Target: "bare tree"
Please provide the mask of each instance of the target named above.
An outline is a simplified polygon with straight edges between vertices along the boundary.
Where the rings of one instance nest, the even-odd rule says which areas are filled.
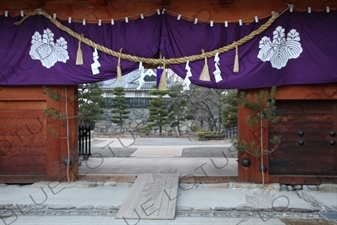
[[[221,102],[222,94],[223,90],[219,89],[215,89],[197,86],[195,85],[191,85],[191,89],[188,94],[189,98],[189,109],[195,113],[195,119],[200,122],[200,128],[203,129],[204,127],[204,122],[207,122],[208,130],[215,131],[222,131],[222,121],[221,112],[224,105],[222,101]]]

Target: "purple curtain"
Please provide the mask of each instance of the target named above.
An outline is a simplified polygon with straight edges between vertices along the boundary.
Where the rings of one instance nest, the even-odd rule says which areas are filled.
[[[197,85],[208,87],[234,89],[257,88],[276,86],[300,84],[325,83],[337,82],[337,10],[329,13],[323,12],[314,12],[310,14],[306,12],[285,12],[264,32],[238,48],[239,62],[239,72],[233,73],[235,49],[219,55],[222,81],[216,83],[213,73],[215,69],[214,58],[209,58],[208,63],[211,81],[207,82],[201,81],[199,77],[204,65],[204,59],[189,63],[192,73],[191,82]],[[201,53],[201,48],[210,51],[231,44],[255,30],[262,24],[266,22],[266,19],[246,25],[230,24],[227,28],[222,24],[216,24],[212,27],[208,24],[195,24],[191,22],[180,20],[166,14],[163,18],[161,49],[162,54],[167,58],[180,57]],[[186,73],[185,64],[169,66],[184,79]],[[258,58],[260,46],[265,53],[262,58],[269,59],[264,62]],[[260,43],[263,37],[270,38],[264,43]],[[297,31],[299,38],[295,35]],[[282,65],[286,60],[286,65]],[[280,35],[276,34],[279,30]],[[283,33],[280,27],[284,29]]]
[[[325,12],[293,12],[284,13],[264,32],[238,48],[239,62],[239,72],[233,73],[235,49],[219,55],[219,66],[221,80],[217,82],[213,74],[216,69],[213,57],[207,59],[211,81],[201,81],[199,77],[204,65],[204,59],[189,63],[192,73],[191,82],[197,85],[215,88],[241,89],[300,84],[325,83],[337,82],[337,11]],[[96,82],[115,78],[117,69],[117,58],[98,51],[98,58],[93,57],[94,49],[82,43],[81,47],[84,61],[84,65],[75,65],[78,46],[78,40],[58,28],[43,16],[30,17],[19,26],[15,26],[14,22],[19,21],[22,17],[15,18],[0,16],[0,85],[54,85],[62,84],[66,85]],[[123,49],[123,53],[152,58],[160,51],[165,58],[182,57],[201,53],[202,49],[207,52],[233,43],[251,32],[268,20],[264,18],[257,23],[243,24],[231,24],[227,27],[222,24],[215,24],[212,28],[209,23],[194,23],[165,14],[148,17],[143,19],[131,20],[127,23],[123,21],[103,25],[61,22],[66,26],[92,40],[115,51]],[[138,68],[138,64],[125,60],[121,60],[121,66],[123,75]],[[186,77],[185,63],[175,65],[168,65],[182,78]]]
[[[57,28],[56,26],[43,16],[38,16],[30,17],[19,26],[14,25],[14,22],[19,21],[22,17],[15,17],[15,18],[0,16],[0,54],[1,58],[0,65],[0,85],[28,85],[63,84],[68,85],[95,82],[116,78],[117,64],[118,59],[99,51],[97,60],[102,66],[98,67],[99,73],[93,76],[91,65],[94,61],[93,56],[94,49],[82,43],[81,48],[83,52],[84,65],[75,65],[78,46],[78,40],[72,37],[65,32]],[[63,22],[64,25],[81,34],[95,42],[113,50],[118,51],[122,48],[123,53],[145,57],[154,57],[158,53],[160,41],[160,33],[161,17],[154,15],[140,20],[131,20],[127,23],[121,21],[110,24],[103,24],[99,26],[96,24],[88,24]],[[130,72],[138,68],[138,64],[125,60],[121,60],[121,67],[123,74]],[[46,42],[54,47],[59,43],[63,43],[61,37],[68,43],[66,49],[60,47],[52,49],[43,43]],[[35,42],[33,50],[33,55],[39,59],[33,61],[30,52],[32,49],[32,36],[36,34],[36,39],[39,39],[39,34],[41,40]],[[45,34],[49,39],[44,39],[44,34],[47,28],[51,31]],[[46,66],[41,65],[43,60]],[[54,66],[49,66],[54,62]],[[49,37],[53,36],[53,40]]]

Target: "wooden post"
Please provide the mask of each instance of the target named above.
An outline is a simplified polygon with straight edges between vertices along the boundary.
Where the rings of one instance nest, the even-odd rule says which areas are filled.
[[[261,136],[263,140],[263,148],[268,150],[268,126],[266,121],[263,121],[262,128],[262,132],[261,134],[260,124],[253,127],[250,127],[247,123],[247,118],[252,112],[251,110],[242,106],[238,106],[238,137],[243,140],[249,143],[254,142],[258,144],[256,145],[260,146]],[[249,154],[244,154],[239,152],[238,157],[239,162],[238,167],[239,181],[245,182],[262,183],[262,173],[260,172],[261,164],[261,157],[255,157]],[[267,167],[267,171],[264,174],[264,181],[266,184],[269,183],[268,165],[268,156],[264,154],[263,159],[263,165]],[[249,90],[240,90],[245,92],[245,96],[250,95],[251,97],[250,101],[253,101],[253,96],[259,94],[260,90],[258,89],[253,89]],[[251,163],[249,167],[244,167],[242,164],[243,159],[249,159]]]
[[[76,159],[77,155],[77,129],[78,125],[77,112],[77,86],[50,86],[45,89],[41,86],[15,86],[11,87],[0,87],[0,106],[0,182],[17,183],[31,183],[39,181],[69,181],[75,181],[78,171]],[[69,176],[67,176],[67,167],[64,163],[64,159],[68,158],[68,146],[72,163],[69,169]],[[68,114],[69,129],[67,141],[67,121],[65,117],[66,105]],[[60,99],[54,100],[50,97],[50,93],[59,95]]]

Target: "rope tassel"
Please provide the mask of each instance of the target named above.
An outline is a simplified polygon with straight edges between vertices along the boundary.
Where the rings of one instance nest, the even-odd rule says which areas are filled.
[[[163,64],[163,70],[162,74],[160,78],[160,82],[158,88],[158,90],[167,90],[167,84],[166,75],[166,71],[165,64]]]
[[[205,56],[205,63],[199,79],[203,81],[209,81],[211,80],[210,77],[208,65],[207,58],[207,56]],[[205,53],[203,48],[202,50],[202,54],[204,54]]]
[[[117,70],[117,80],[120,81],[122,80],[122,72],[120,62],[121,64],[121,59],[122,58],[118,57]],[[122,51],[122,47],[120,50],[120,54]]]
[[[233,72],[239,72],[239,64],[238,49],[238,45],[236,45],[235,50],[236,51],[235,56],[234,63]]]
[[[79,40],[78,45],[77,53],[76,58],[76,65],[83,65],[83,53],[81,47],[81,40]]]

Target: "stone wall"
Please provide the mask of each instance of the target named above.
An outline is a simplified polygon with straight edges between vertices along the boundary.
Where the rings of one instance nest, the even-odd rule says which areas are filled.
[[[130,108],[129,119],[126,119],[123,126],[123,130],[116,124],[111,122],[111,109],[104,109],[104,115],[106,116],[106,120],[101,121],[97,121],[95,125],[94,134],[99,136],[100,135],[104,136],[119,135],[123,133],[126,134],[131,134],[138,135],[141,128],[145,126],[149,114],[149,110],[146,108]],[[184,121],[180,126],[180,130],[182,135],[190,134],[191,132],[189,128],[189,124],[191,124],[191,121]],[[163,135],[173,135],[173,136],[177,135],[176,128],[169,127],[171,125],[166,125],[162,130]],[[159,129],[155,128],[157,129],[152,130],[150,134],[153,135],[159,135]]]

